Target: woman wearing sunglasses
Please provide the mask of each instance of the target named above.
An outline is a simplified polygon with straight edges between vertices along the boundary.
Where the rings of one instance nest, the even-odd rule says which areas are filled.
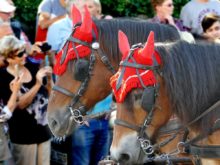
[[[155,13],[155,15],[150,21],[158,23],[161,23],[173,25],[175,27],[179,30],[181,31],[185,31],[186,30],[183,26],[183,25],[181,21],[177,19],[172,16],[174,9],[174,7],[173,0],[151,0],[151,4]]]
[[[43,78],[48,75],[51,75],[53,69],[49,67],[43,67],[41,68],[30,60],[25,51],[25,45],[13,36],[3,37],[0,41],[0,53],[5,59],[6,66],[0,69],[0,97],[5,105],[6,104],[11,94],[12,93],[10,89],[9,84],[14,78],[19,77],[19,81],[23,83],[17,95],[16,107],[11,117],[8,121],[9,129],[9,134],[12,148],[11,152],[16,165],[22,165],[26,164],[31,165],[35,165],[40,164],[45,165],[49,165],[50,155],[50,142],[51,134],[48,127],[46,119],[46,111],[48,99],[48,93],[46,89],[43,84]]]
[[[16,49],[16,50],[23,49],[24,46],[21,44],[15,44],[18,46],[14,47],[12,42],[7,47],[4,42],[9,39],[9,40],[14,39],[13,37],[5,36],[0,41],[0,76],[1,74],[0,81],[1,90],[0,97],[0,164],[4,163],[9,162],[9,161],[11,157],[11,153],[8,146],[7,131],[7,120],[11,118],[13,112],[17,105],[18,94],[22,83],[21,79],[22,75],[18,76],[15,76],[6,82],[5,79],[4,79],[6,75],[1,73],[5,72],[7,67],[9,67],[9,63],[7,62],[8,58],[8,55],[16,54],[17,53],[13,51]],[[8,92],[5,93],[5,86],[7,86]],[[16,43],[17,42],[16,37],[14,43]]]

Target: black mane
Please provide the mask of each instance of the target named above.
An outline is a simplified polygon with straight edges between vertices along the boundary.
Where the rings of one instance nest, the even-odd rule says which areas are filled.
[[[119,51],[118,44],[118,31],[121,30],[126,34],[129,40],[130,45],[131,45],[142,42],[142,43],[146,42],[148,36],[150,31],[154,31],[155,35],[155,38],[156,42],[173,41],[180,39],[180,36],[178,32],[175,27],[167,25],[156,23],[147,22],[146,20],[122,19],[112,19],[110,20],[95,20],[95,23],[97,27],[99,35],[99,42],[101,45],[101,47],[107,56],[111,59],[112,59],[118,63],[119,63],[121,55]]]
[[[163,78],[165,82],[165,86],[172,106],[172,111],[177,114],[180,119],[185,123],[187,123],[191,121],[197,117],[208,108],[220,99],[220,45],[208,43],[192,44],[187,43],[183,41],[179,41],[169,44],[160,44],[156,46],[156,50],[158,51],[162,58],[164,66],[162,70],[163,74]],[[220,110],[215,110],[204,117],[198,122],[194,125],[205,131],[213,126],[214,121],[220,117]]]

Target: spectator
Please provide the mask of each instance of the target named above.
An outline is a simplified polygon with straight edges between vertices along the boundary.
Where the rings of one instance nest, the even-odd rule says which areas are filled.
[[[101,0],[87,0],[86,4],[87,4],[88,9],[90,13],[94,19],[112,19],[112,16],[108,15],[103,15],[102,12],[102,7],[100,1]]]
[[[37,25],[35,41],[38,42],[45,42],[46,40],[47,33],[49,26],[53,24],[55,22],[65,17],[66,15],[66,0],[43,0],[40,4],[38,8],[37,21]],[[36,62],[41,63],[43,59],[44,59],[48,52],[40,52],[42,53],[37,53],[34,58]],[[53,54],[51,54],[50,58],[53,62]]]
[[[14,14],[16,7],[13,5],[14,4],[7,2],[11,0],[0,0],[0,17],[1,23],[10,24],[11,28],[9,29],[9,28],[5,26],[5,30],[9,30],[9,31],[12,29],[15,36],[20,40],[26,44],[26,49],[28,54],[30,55],[34,55],[36,51],[37,52],[41,52],[40,48],[38,47],[43,43],[39,43],[32,45],[31,44],[28,39],[27,37],[21,28],[20,22],[16,21],[11,22],[11,19]],[[0,34],[1,36],[1,32]]]
[[[203,29],[202,31],[201,23],[204,16],[209,13],[213,13],[219,15],[220,15],[220,1],[216,0],[191,0],[185,5],[183,7],[181,11],[180,16],[181,20],[183,20],[183,25],[192,33],[198,35],[202,35]]]
[[[16,7],[12,5],[11,6],[7,0],[1,0],[0,3],[0,16],[1,22],[9,22],[11,17],[11,13],[13,13],[16,9]]]
[[[81,165],[97,164],[103,157],[107,156],[109,149],[109,123],[108,125],[109,120],[105,118],[104,112],[110,110],[111,100],[111,95],[102,101],[96,104],[94,108],[92,108],[90,114],[94,115],[96,114],[103,113],[103,115],[98,119],[93,119],[89,121],[89,127],[85,125],[79,127],[75,131],[72,136],[72,143],[73,147],[72,158],[73,165]],[[58,21],[49,27],[48,31],[47,38],[48,43],[52,45],[52,49],[57,52],[61,49],[67,38],[68,38],[72,31],[73,26],[70,13],[70,8],[67,8],[69,14],[68,17]],[[96,8],[94,4],[94,0],[77,0],[73,1],[70,1],[69,7],[74,3],[79,10],[83,16],[84,10],[83,5],[85,4],[89,7],[89,12],[93,12],[93,19],[98,12],[100,15],[100,8]]]
[[[12,117],[8,120],[9,128],[9,132],[12,149],[12,155],[15,161],[15,165],[22,165],[26,164],[31,165],[38,165],[36,164],[48,165],[50,160],[50,138],[51,136],[46,120],[47,92],[43,86],[42,81],[43,77],[47,74],[51,74],[52,70],[51,68],[43,68],[38,71],[38,65],[31,63],[28,59],[25,65],[26,58],[25,47],[18,46],[18,43],[21,44],[15,37],[9,37],[0,43],[0,54],[5,57],[8,64],[6,68],[2,68],[0,74],[1,81],[0,82],[1,93],[0,94],[4,105],[6,105],[12,92],[11,91],[8,84],[16,77],[19,76],[22,83],[26,83],[21,86],[21,87],[17,101],[17,106],[13,113]],[[36,74],[36,78],[32,77]]]
[[[8,130],[7,121],[12,115],[12,113],[17,105],[18,93],[20,89],[21,85],[21,79],[20,77],[16,77],[11,81],[7,81],[11,83],[10,84],[6,83],[5,78],[4,80],[4,75],[1,74],[2,70],[6,69],[4,67],[6,66],[4,61],[6,60],[7,62],[7,57],[9,52],[8,51],[6,55],[2,50],[2,48],[5,47],[4,42],[8,38],[12,38],[17,44],[17,45],[16,49],[20,49],[25,46],[21,44],[19,44],[19,42],[15,37],[11,36],[4,36],[0,41],[0,53],[5,57],[0,59],[0,85],[1,90],[0,97],[0,164],[8,163],[11,161],[12,163],[11,154],[8,144],[7,131]],[[6,85],[8,89],[10,89],[11,94],[5,93],[5,87]],[[10,49],[14,49],[13,48],[14,45],[9,45]],[[8,97],[5,99],[3,98]]]
[[[203,18],[202,22],[203,34],[208,40],[220,43],[220,16],[213,14],[208,14]]]
[[[154,10],[155,14],[155,16],[151,19],[149,20],[152,22],[168,24],[172,25],[177,28],[177,29],[181,31],[185,31],[186,30],[183,26],[182,22],[179,19],[173,18],[172,13],[173,15],[174,7],[173,0],[151,0],[151,4]]]
[[[38,8],[37,23],[37,28],[36,37],[35,41],[45,41],[48,27],[55,22],[65,17],[66,13],[66,8],[65,10],[66,4],[65,0],[43,0],[40,4]]]

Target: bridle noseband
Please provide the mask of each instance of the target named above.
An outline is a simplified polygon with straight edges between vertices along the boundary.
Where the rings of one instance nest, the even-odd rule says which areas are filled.
[[[92,34],[92,43],[85,42],[76,38],[72,37],[78,27],[82,24],[77,24],[75,25],[74,25],[72,34],[70,36],[67,40],[64,46],[64,50],[60,63],[62,64],[66,58],[69,45],[71,41],[73,45],[73,49],[76,56],[76,61],[80,60],[80,57],[75,45],[75,43],[88,47],[91,51],[89,62],[88,70],[88,74],[82,82],[77,92],[78,93],[73,93],[70,91],[62,87],[55,85],[54,85],[52,89],[72,98],[68,108],[75,122],[79,124],[83,124],[84,120],[83,116],[86,112],[87,111],[85,106],[80,102],[80,97],[82,97],[85,92],[88,85],[90,79],[92,75],[92,71],[93,71],[96,59],[95,52],[98,52],[99,57],[100,55],[101,60],[104,64],[114,75],[115,71],[108,58],[103,52],[100,48],[100,46],[98,42],[97,43],[97,38],[95,33],[93,29]],[[78,108],[75,108],[76,105],[79,105]]]
[[[151,141],[149,137],[146,133],[145,131],[149,126],[152,121],[154,109],[155,109],[155,101],[158,94],[159,87],[158,83],[153,86],[145,86],[138,70],[139,69],[148,70],[152,70],[155,74],[160,72],[159,71],[159,66],[155,59],[154,60],[153,66],[138,64],[134,58],[133,57],[134,52],[136,49],[143,48],[142,44],[135,44],[137,45],[133,45],[129,54],[125,60],[120,63],[120,66],[123,66],[122,70],[117,82],[116,89],[117,87],[119,88],[121,84],[122,78],[124,74],[124,71],[125,67],[131,67],[136,69],[136,73],[141,84],[141,85],[144,89],[145,96],[146,97],[146,95],[151,97],[146,98],[151,101],[146,103],[147,102],[143,103],[146,105],[142,105],[142,108],[148,112],[141,126],[133,124],[132,124],[126,121],[118,119],[115,120],[115,124],[118,125],[134,130],[138,133],[138,139],[140,143],[141,147],[143,151],[146,155],[151,155],[154,151],[153,144],[152,146]],[[144,94],[143,94],[141,102],[145,101],[143,97],[144,95]],[[128,59],[131,59],[133,63],[129,62],[128,63]]]

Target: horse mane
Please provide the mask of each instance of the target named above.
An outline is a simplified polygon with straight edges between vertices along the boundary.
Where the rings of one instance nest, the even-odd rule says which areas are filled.
[[[220,49],[220,45],[212,43],[206,43],[190,44],[186,42],[182,41],[178,41],[174,43],[160,44],[156,45],[156,49],[162,57],[163,62],[163,66],[162,70],[164,82],[168,97],[171,103],[172,110],[185,124],[188,123],[197,117],[217,101],[220,99],[220,54],[219,56]],[[198,122],[194,126],[205,131],[212,127],[214,122],[220,117],[220,113],[215,110],[204,117]]]
[[[118,31],[121,30],[126,34],[129,40],[130,45],[136,44],[142,42],[142,43],[146,42],[148,36],[150,31],[154,31],[155,35],[155,42],[174,41],[180,39],[180,36],[176,28],[172,26],[156,23],[152,23],[145,20],[128,19],[122,18],[117,18],[119,19],[104,20],[106,19],[100,20],[94,20],[95,23],[98,30],[99,36],[99,42],[101,47],[103,51],[109,58],[109,59],[113,60],[118,63],[121,59],[121,55],[118,46]]]

